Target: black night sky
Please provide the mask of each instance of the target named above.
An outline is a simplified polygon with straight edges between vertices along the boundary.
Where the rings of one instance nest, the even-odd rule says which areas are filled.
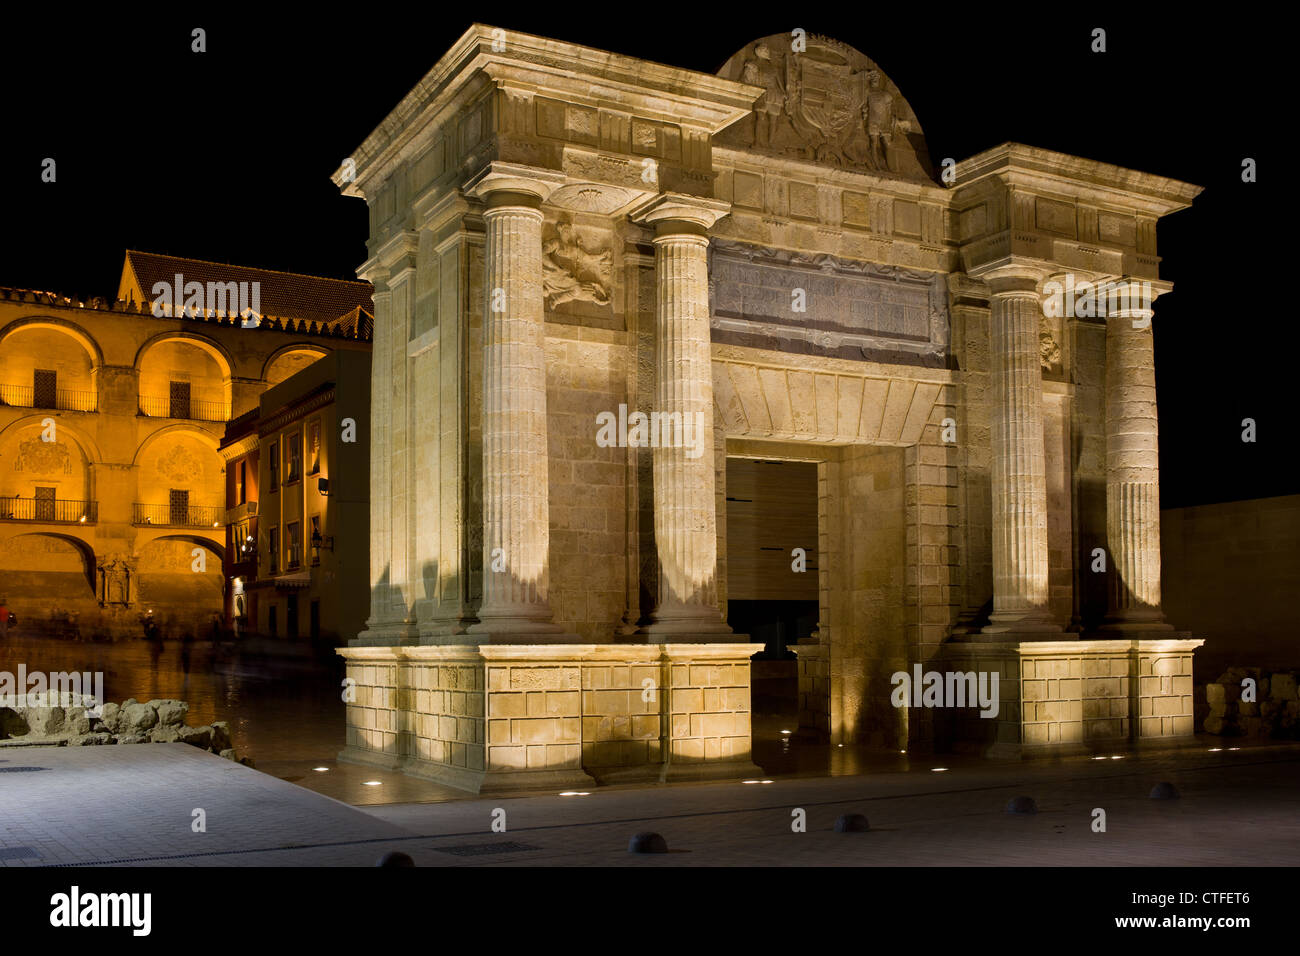
[[[932,158],[964,158],[1009,139],[1191,182],[1206,187],[1191,209],[1162,221],[1158,238],[1163,274],[1176,290],[1158,301],[1155,321],[1161,427],[1162,503],[1165,507],[1300,492],[1289,454],[1297,319],[1285,297],[1289,269],[1273,251],[1269,226],[1283,215],[1283,158],[1266,136],[1289,121],[1279,102],[1282,31],[1259,13],[1217,12],[1213,19],[1173,6],[1165,19],[1095,6],[1074,11],[1034,6],[1019,14],[1003,3],[949,14],[958,5],[900,4],[894,16],[875,5],[755,7],[727,4],[710,15],[701,4],[625,3],[569,14],[569,5],[302,6],[276,16],[268,7],[151,11],[129,4],[100,19],[48,4],[23,24],[4,13],[0,87],[5,191],[0,285],[89,297],[115,294],[125,248],[345,278],[365,259],[365,204],[341,196],[328,177],[473,20],[711,73],[750,39],[799,27],[846,41],[876,61],[901,89],[924,127]],[[1241,182],[1244,157],[1258,160],[1259,183]],[[1089,51],[1094,27],[1107,29],[1107,53]],[[1241,442],[1241,419],[1258,422],[1258,443]],[[207,31],[207,53],[191,53],[191,29]],[[40,182],[43,158],[57,160],[57,183]]]

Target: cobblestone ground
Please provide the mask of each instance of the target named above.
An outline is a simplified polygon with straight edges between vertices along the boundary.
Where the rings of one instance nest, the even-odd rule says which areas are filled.
[[[1204,749],[1110,760],[1075,759],[1049,763],[950,762],[945,772],[922,767],[839,777],[776,777],[770,782],[595,789],[587,796],[552,795],[353,807],[269,775],[178,744],[88,748],[25,748],[0,750],[0,862],[5,865],[370,866],[389,849],[409,853],[419,866],[987,865],[1292,865],[1300,845],[1300,747],[1268,747],[1211,753]],[[631,855],[626,850],[630,835],[647,829],[663,834],[672,852],[662,855]],[[833,833],[835,818],[849,812],[867,815],[871,833]],[[1005,813],[1006,802],[1020,794],[1034,796],[1040,811],[1032,816]],[[1159,781],[1172,781],[1182,795],[1178,800],[1151,800],[1148,792]],[[507,832],[492,832],[494,809],[504,809]],[[806,832],[792,832],[795,809],[806,811]],[[1096,807],[1106,813],[1106,832],[1091,829]],[[195,808],[205,811],[206,832],[194,832]]]

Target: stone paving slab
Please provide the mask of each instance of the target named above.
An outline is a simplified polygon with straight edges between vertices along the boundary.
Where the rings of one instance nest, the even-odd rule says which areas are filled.
[[[180,744],[117,748],[65,748],[4,754],[0,769],[21,765],[48,767],[31,773],[0,773],[0,863],[12,866],[87,864],[142,866],[371,866],[388,849],[403,850],[421,866],[750,866],[829,865],[1290,866],[1300,848],[1300,748],[1131,756],[1118,761],[1071,760],[1054,763],[964,764],[943,772],[918,770],[854,777],[776,778],[769,784],[723,783],[592,790],[588,796],[540,796],[356,808]],[[642,829],[662,833],[673,851],[665,855],[628,855],[627,839]],[[833,821],[844,812],[863,812],[872,822],[869,834],[834,834]],[[1036,797],[1040,812],[1029,817],[1005,813],[1008,799],[1022,793]],[[1149,800],[1150,787],[1162,780],[1174,781],[1183,796],[1174,802]],[[189,829],[193,807],[207,809],[208,833],[196,834]],[[807,833],[791,832],[793,808],[807,811]],[[1107,832],[1092,832],[1092,811],[1099,806],[1107,813]],[[505,810],[507,832],[492,832],[495,809]],[[6,858],[18,847],[29,847],[41,858]]]
[[[36,850],[40,858],[0,859],[5,866],[76,864],[147,859],[151,865],[170,865],[198,855],[217,852],[231,855],[293,843],[312,844],[403,835],[401,828],[368,816],[347,805],[190,746],[178,743],[127,746],[31,748],[0,754],[0,858],[6,849],[26,847]],[[191,830],[196,807],[205,810],[207,833]],[[42,769],[16,772],[22,766]]]

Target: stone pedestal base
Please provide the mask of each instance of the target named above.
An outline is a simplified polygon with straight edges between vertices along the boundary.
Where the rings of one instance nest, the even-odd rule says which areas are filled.
[[[1008,758],[1096,752],[1154,746],[1177,746],[1193,737],[1192,660],[1194,650],[1203,643],[1182,632],[1155,632],[1158,636],[1116,638],[1104,633],[1075,640],[1004,642],[1000,641],[951,643],[944,646],[943,663],[947,671],[999,672],[999,709],[996,716],[984,719],[974,707],[944,713],[946,741],[954,750]]]
[[[749,657],[763,648],[761,644],[474,644],[431,646],[352,646],[339,650],[355,693],[347,708],[347,741],[339,759],[393,769],[477,793],[504,793],[551,789],[584,789],[600,782],[724,779],[761,774],[751,760]]]

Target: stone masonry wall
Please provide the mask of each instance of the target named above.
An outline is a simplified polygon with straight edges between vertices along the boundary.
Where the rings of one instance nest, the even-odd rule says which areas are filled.
[[[550,600],[555,622],[589,640],[607,640],[623,618],[627,602],[627,449],[617,447],[601,448],[596,443],[598,413],[617,413],[620,403],[627,403],[629,355],[620,333],[566,326],[563,339],[548,335],[546,345],[549,467],[550,551]]]

